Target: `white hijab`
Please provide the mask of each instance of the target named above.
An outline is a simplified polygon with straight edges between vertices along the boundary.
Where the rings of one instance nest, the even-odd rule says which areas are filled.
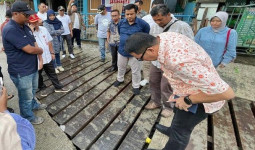
[[[214,17],[218,17],[221,21],[222,23],[220,27],[218,28],[212,28],[214,32],[218,32],[225,28],[226,26],[227,21],[228,17],[228,13],[227,13],[223,11],[220,11],[216,13],[211,19],[211,21]]]

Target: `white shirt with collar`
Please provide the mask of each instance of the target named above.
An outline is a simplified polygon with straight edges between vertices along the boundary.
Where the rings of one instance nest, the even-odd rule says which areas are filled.
[[[39,47],[43,49],[43,53],[42,56],[43,60],[43,64],[47,64],[51,62],[52,59],[51,54],[49,48],[49,41],[50,43],[53,39],[48,31],[45,27],[41,26],[39,26],[39,30],[38,31],[34,31],[34,33],[33,33],[37,43]]]

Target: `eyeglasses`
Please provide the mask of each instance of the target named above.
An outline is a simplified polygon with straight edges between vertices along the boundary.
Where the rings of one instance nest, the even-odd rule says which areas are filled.
[[[148,48],[147,47],[140,58],[137,58],[138,61],[143,61],[143,58]]]
[[[21,14],[27,18],[31,17],[30,16],[29,14],[21,13],[19,14]]]

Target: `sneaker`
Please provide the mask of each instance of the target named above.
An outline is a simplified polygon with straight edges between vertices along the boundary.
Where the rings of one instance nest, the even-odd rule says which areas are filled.
[[[145,86],[148,82],[149,84],[148,80],[145,79],[141,81],[140,84],[141,86]]]
[[[62,58],[65,58],[67,56],[64,54],[63,53]]]
[[[116,87],[117,87],[125,82],[121,81],[123,82],[119,82],[118,80],[116,81],[115,81],[113,85]]]
[[[164,108],[161,113],[161,117],[162,116],[166,118],[171,116],[172,113],[173,115],[173,111],[171,109],[165,108]]]
[[[139,95],[140,93],[140,89],[138,88],[133,88],[133,94],[135,95]]]
[[[45,120],[41,117],[35,117],[35,119],[31,121],[30,120],[31,124],[36,125],[42,124],[44,121]]]
[[[60,67],[59,65],[58,70],[62,72],[64,71],[64,68],[61,66]]]
[[[66,93],[70,91],[71,90],[66,88],[63,88],[59,89],[55,89],[55,92],[58,93]]]
[[[157,104],[153,101],[150,101],[145,107],[145,109],[151,110],[154,109],[159,108],[162,106]]]
[[[69,55],[71,59],[74,59],[76,57],[72,54]]]
[[[55,69],[55,73],[58,74],[59,72],[59,71],[56,67]]]
[[[43,110],[47,108],[47,105],[45,104],[40,104],[38,108],[34,109],[35,111],[39,110]]]
[[[99,61],[104,62],[105,62],[105,59],[102,59]]]

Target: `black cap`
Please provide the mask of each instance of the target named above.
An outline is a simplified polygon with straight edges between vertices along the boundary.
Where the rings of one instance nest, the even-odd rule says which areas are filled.
[[[99,5],[98,7],[98,11],[96,12],[101,13],[105,10],[105,5]]]
[[[64,10],[66,9],[62,6],[60,6],[59,5],[58,10]]]
[[[21,1],[16,1],[18,2],[13,3],[11,9],[12,12],[24,12],[26,14],[31,15],[37,13],[35,11],[31,10],[30,6],[25,2]]]

